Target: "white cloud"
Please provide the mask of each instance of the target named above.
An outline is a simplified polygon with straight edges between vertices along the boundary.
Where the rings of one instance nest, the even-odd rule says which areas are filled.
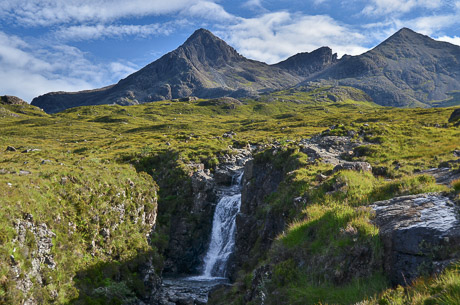
[[[114,62],[107,65],[90,62],[81,51],[74,47],[63,45],[57,45],[50,48],[42,48],[36,45],[30,45],[23,40],[15,36],[8,35],[0,31],[0,65],[4,73],[0,73],[0,81],[2,89],[1,94],[15,95],[30,102],[36,96],[53,91],[75,91],[105,86],[116,81],[138,69],[133,64],[129,63]]]
[[[232,45],[241,53],[249,58],[271,63],[275,63],[299,52],[312,51],[323,46],[329,46],[340,56],[344,54],[356,55],[368,50],[362,46],[366,44],[366,37],[359,33],[339,24],[331,17],[322,15],[312,16],[296,14],[292,14],[288,12],[277,12],[275,13],[269,13],[256,18],[244,19],[240,19],[238,23],[228,27],[218,33]]]
[[[263,8],[262,4],[262,0],[248,0],[241,6],[246,7],[252,9],[259,9]]]
[[[440,8],[444,4],[442,0],[403,0],[405,1],[397,0],[371,0],[370,3],[365,6],[361,13],[368,15],[384,15],[392,13],[393,14],[400,15],[411,11],[417,8],[434,9]]]
[[[197,2],[187,8],[182,10],[182,14],[202,18],[209,20],[222,21],[227,21],[231,20],[235,18],[234,16],[226,12],[223,7],[211,1],[194,1]]]
[[[414,18],[403,23],[410,26],[414,30],[423,34],[430,35],[444,28],[449,27],[455,24],[459,24],[460,22],[459,16],[447,14],[449,15],[426,16]]]
[[[447,42],[460,46],[460,37],[455,36],[453,37],[446,36],[442,36],[435,39],[437,40]]]
[[[65,0],[2,0],[0,3],[0,15],[8,20],[13,21],[18,24],[33,26],[47,26],[55,24],[61,24],[87,22],[108,22],[122,18],[150,16],[175,13],[185,11],[189,11],[193,14],[204,15],[206,9],[210,9],[212,14],[217,14],[216,17],[220,17],[225,16],[225,11],[211,0],[148,0],[75,0],[71,1]]]
[[[106,25],[102,24],[92,25],[81,25],[64,28],[59,29],[54,35],[61,40],[91,40],[109,37],[137,36],[143,38],[156,35],[168,35],[173,32],[173,28],[170,23],[162,24],[155,23],[157,24],[141,25]]]

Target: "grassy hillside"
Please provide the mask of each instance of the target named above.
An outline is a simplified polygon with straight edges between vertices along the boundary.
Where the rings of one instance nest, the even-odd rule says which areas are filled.
[[[30,105],[0,105],[0,303],[17,304],[30,297],[41,303],[124,303],[147,294],[138,275],[140,266],[153,255],[155,269],[159,273],[162,267],[161,251],[166,239],[160,225],[168,221],[159,216],[160,224],[155,233],[150,232],[156,214],[158,185],[181,185],[179,179],[186,179],[190,161],[204,163],[210,169],[219,162],[218,156],[231,152],[229,146],[237,147],[278,142],[282,151],[268,154],[289,172],[276,195],[269,199],[271,208],[287,212],[291,225],[275,242],[273,248],[263,259],[276,265],[279,271],[269,290],[278,292],[279,299],[290,300],[295,304],[308,297],[313,304],[319,301],[334,303],[365,300],[406,300],[411,294],[431,298],[442,296],[451,278],[459,278],[455,267],[437,279],[422,281],[407,291],[389,290],[379,294],[387,288],[386,280],[376,267],[360,278],[347,278],[345,287],[327,277],[335,271],[315,269],[314,264],[306,262],[305,267],[291,272],[292,262],[306,249],[313,250],[313,262],[331,258],[337,262],[348,248],[351,237],[345,234],[340,240],[327,238],[350,225],[357,238],[372,249],[372,256],[377,266],[379,257],[378,229],[369,224],[369,214],[365,207],[370,202],[395,195],[431,191],[453,191],[448,186],[437,186],[429,176],[413,176],[417,171],[430,168],[453,159],[452,151],[459,148],[460,128],[447,124],[452,108],[420,109],[399,109],[378,107],[367,101],[364,95],[350,94],[340,101],[329,88],[319,88],[313,92],[280,92],[255,100],[244,100],[240,103],[205,100],[190,102],[165,101],[127,107],[106,105],[74,108],[50,116]],[[356,149],[354,159],[370,162],[372,166],[384,168],[382,177],[365,174],[341,172],[334,175],[318,190],[316,174],[332,169],[324,164],[308,165],[294,142],[322,132],[332,135],[352,135],[369,143]],[[53,232],[51,254],[55,264],[33,261],[40,251],[35,233],[43,224]],[[176,204],[179,199],[160,189],[159,205]],[[326,188],[347,181],[348,191],[328,195]],[[17,285],[18,278],[28,282],[29,275],[39,272],[41,280],[31,276],[26,296]],[[251,279],[251,269],[239,277],[240,288]],[[293,197],[310,196],[309,204],[293,204]],[[29,226],[22,239],[18,238],[20,226]],[[316,232],[317,239],[304,239],[310,232]],[[237,134],[232,138],[222,136],[230,130]],[[337,294],[332,296],[327,292],[338,285]],[[235,301],[239,298],[233,294],[228,297]],[[243,292],[237,289],[231,293]]]

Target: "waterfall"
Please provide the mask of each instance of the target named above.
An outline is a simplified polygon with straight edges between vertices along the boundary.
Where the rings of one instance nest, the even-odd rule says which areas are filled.
[[[226,276],[226,267],[228,259],[232,253],[235,245],[236,217],[237,213],[240,211],[241,201],[241,181],[243,174],[243,172],[234,179],[232,186],[224,190],[224,194],[219,201],[214,212],[212,228],[211,239],[208,250],[204,259],[203,274],[199,277],[206,278],[214,278],[218,277],[222,278]]]

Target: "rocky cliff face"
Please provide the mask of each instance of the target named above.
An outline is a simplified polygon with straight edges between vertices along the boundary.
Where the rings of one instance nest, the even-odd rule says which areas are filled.
[[[250,160],[245,167],[242,183],[243,187],[242,189],[241,208],[236,220],[237,227],[234,256],[230,263],[230,278],[234,277],[238,268],[256,263],[261,256],[270,248],[272,240],[284,229],[285,223],[282,215],[277,215],[273,213],[268,213],[263,218],[259,217],[258,212],[266,206],[265,198],[276,190],[283,177],[283,173],[282,169],[276,168],[269,162]]]

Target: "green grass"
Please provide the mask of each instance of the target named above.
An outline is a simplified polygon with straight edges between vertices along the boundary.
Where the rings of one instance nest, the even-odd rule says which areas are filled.
[[[42,303],[117,303],[145,293],[138,279],[138,268],[148,256],[154,256],[157,270],[162,268],[162,253],[167,243],[169,217],[179,206],[190,204],[189,161],[204,163],[211,171],[219,161],[219,156],[230,153],[232,147],[279,142],[281,146],[277,151],[267,150],[255,157],[261,162],[269,162],[282,171],[285,176],[277,191],[266,199],[267,205],[259,212],[262,219],[271,212],[284,216],[290,225],[264,258],[275,265],[290,266],[298,271],[289,282],[290,274],[278,276],[279,282],[270,288],[295,304],[309,295],[312,301],[335,302],[370,298],[386,287],[378,268],[370,267],[368,273],[356,278],[348,277],[344,285],[334,283],[334,272],[346,274],[339,261],[349,262],[351,257],[343,255],[357,244],[369,248],[374,263],[379,261],[381,255],[377,229],[369,223],[371,215],[366,206],[373,201],[413,193],[448,191],[447,187],[437,186],[432,178],[414,173],[453,159],[452,151],[459,148],[460,129],[447,124],[452,109],[398,109],[376,106],[362,99],[350,100],[348,96],[335,96],[340,100],[334,103],[326,96],[333,93],[331,88],[319,88],[312,91],[279,91],[256,100],[244,100],[234,107],[204,100],[193,102],[159,102],[127,107],[106,105],[80,107],[49,115],[30,105],[0,106],[0,169],[8,173],[0,175],[0,303],[19,304],[26,298],[15,285],[10,256],[14,256],[24,275],[31,267],[30,254],[36,244],[32,237],[22,246],[15,239],[14,221],[23,218],[23,213],[31,213],[37,225],[44,223],[55,233],[53,255],[58,267],[54,270],[43,269],[49,276],[45,286],[34,283],[31,294]],[[323,132],[332,135],[345,135],[353,131],[360,138],[370,143],[358,148],[353,160],[368,161],[374,167],[385,167],[387,175],[382,176],[344,171],[332,175],[322,184],[315,180],[316,174],[330,172],[332,165],[307,163],[308,157],[297,149],[295,141]],[[139,210],[149,214],[156,209],[156,198],[159,198],[157,226],[150,245],[146,237],[150,228],[139,220]],[[315,260],[330,260],[332,267],[323,271],[313,268]],[[103,239],[99,233],[102,227],[114,227],[109,238]],[[126,208],[123,223],[117,208],[120,204]],[[237,134],[233,139],[221,137],[228,130]],[[7,146],[15,146],[18,152],[5,151]],[[293,203],[296,197],[306,198],[302,203]],[[359,96],[359,92],[348,89],[349,95]],[[333,286],[336,294],[324,296]],[[30,171],[31,175],[19,175],[20,170]],[[243,281],[252,270],[242,273]],[[53,292],[58,291],[58,299],[53,299]],[[28,153],[21,153],[28,149],[39,149]],[[456,181],[452,187],[458,192]],[[438,285],[449,285],[445,280]],[[328,130],[334,124],[337,128]]]

